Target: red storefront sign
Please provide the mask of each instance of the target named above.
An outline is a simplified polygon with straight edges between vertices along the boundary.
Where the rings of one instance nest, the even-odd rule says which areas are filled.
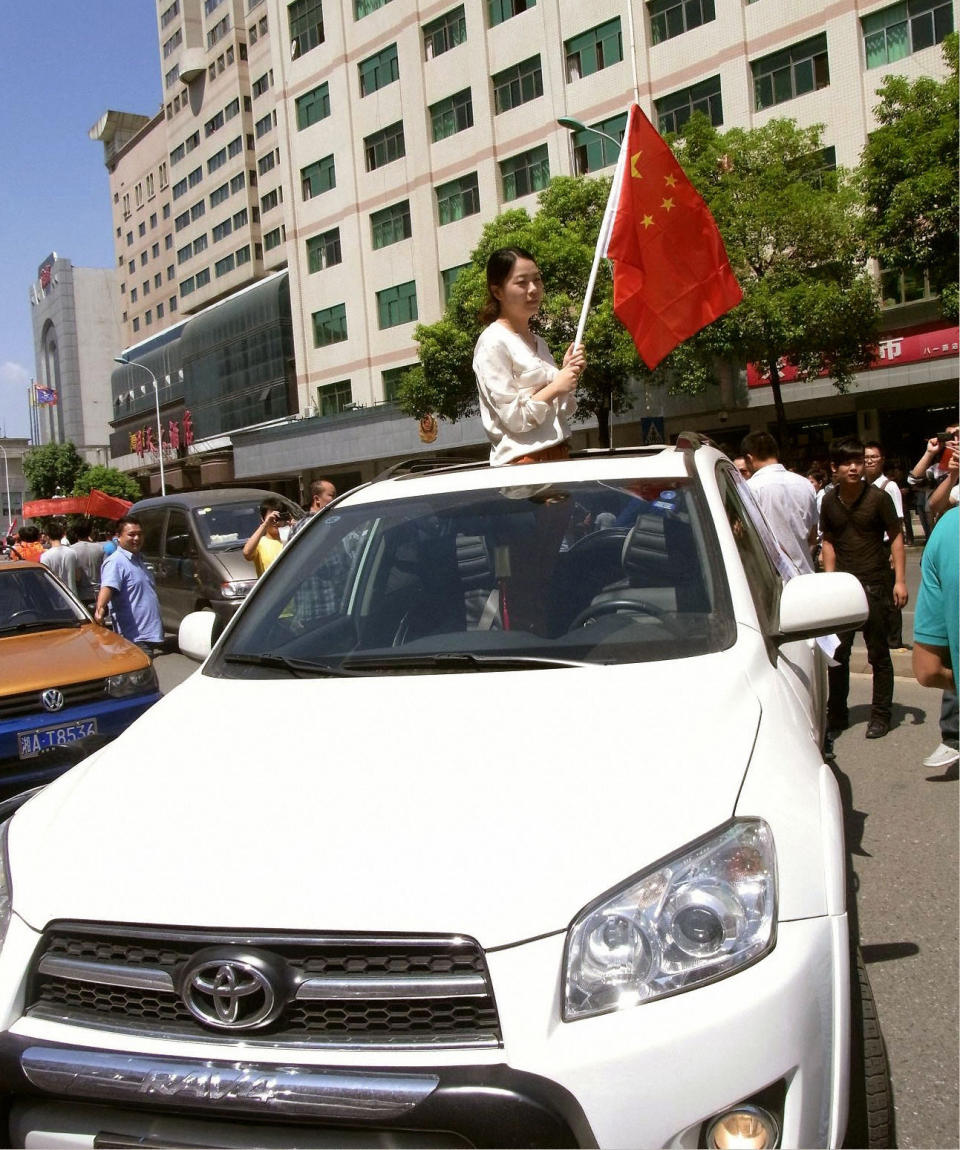
[[[940,322],[886,336],[880,340],[877,349],[877,357],[868,370],[957,356],[960,349],[960,329],[959,325],[945,326]],[[747,383],[750,388],[766,386],[770,383],[769,372],[765,368],[762,372],[753,364],[747,364]],[[782,358],[778,363],[781,384],[798,380],[798,370],[788,361]],[[828,372],[822,372],[820,378],[827,376]]]

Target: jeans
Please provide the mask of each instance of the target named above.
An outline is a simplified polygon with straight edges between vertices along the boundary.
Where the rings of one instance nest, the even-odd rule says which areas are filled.
[[[873,672],[872,719],[890,720],[894,685],[894,671],[888,645],[888,615],[893,603],[884,581],[872,584],[863,584],[867,599],[869,612],[862,630],[867,650],[867,656]],[[849,661],[856,630],[840,634],[840,646],[833,657],[839,665],[829,668],[828,724],[846,722],[848,710],[847,703],[849,691]]]
[[[958,738],[960,722],[960,707],[958,707],[958,696],[956,690],[943,690],[939,723],[942,743],[954,749],[958,749]]]

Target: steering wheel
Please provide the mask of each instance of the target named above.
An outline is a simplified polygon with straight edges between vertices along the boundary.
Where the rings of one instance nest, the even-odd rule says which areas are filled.
[[[679,633],[676,624],[669,617],[666,611],[641,599],[614,599],[591,605],[582,610],[571,623],[568,628],[568,632],[585,625],[600,617],[622,611],[629,611],[654,617],[664,625],[667,629],[675,634]]]

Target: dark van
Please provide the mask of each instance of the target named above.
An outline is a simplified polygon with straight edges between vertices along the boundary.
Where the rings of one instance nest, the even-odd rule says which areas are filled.
[[[229,619],[257,580],[253,565],[242,556],[243,544],[261,522],[259,507],[263,499],[276,493],[260,489],[238,488],[176,493],[137,501],[128,512],[139,519],[143,528],[142,557],[154,574],[165,631],[176,633],[182,618],[194,610],[211,609],[219,616],[218,632]],[[304,516],[302,508],[279,495],[295,520]]]

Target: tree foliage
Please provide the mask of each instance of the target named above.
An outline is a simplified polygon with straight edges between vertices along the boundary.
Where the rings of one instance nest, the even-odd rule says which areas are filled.
[[[95,464],[86,468],[77,478],[72,489],[72,494],[76,496],[86,495],[93,489],[134,502],[141,497],[140,487],[136,480],[115,468]]]
[[[857,188],[843,172],[825,170],[821,149],[822,126],[799,128],[793,120],[778,119],[753,130],[735,128],[721,134],[700,114],[691,118],[674,148],[690,179],[709,204],[725,242],[731,264],[745,294],[741,304],[690,341],[692,349],[736,362],[754,363],[770,375],[781,440],[786,438],[786,419],[780,389],[780,370],[786,359],[805,376],[830,375],[837,389],[844,392],[856,371],[872,363],[880,321],[875,286],[866,269],[860,239]]]
[[[32,493],[36,499],[51,498],[58,494],[65,495],[72,492],[79,477],[88,467],[71,441],[60,443],[50,443],[30,449],[23,457],[23,471]]]
[[[864,233],[869,252],[888,269],[927,268],[933,289],[940,292],[943,315],[956,319],[958,310],[957,255],[960,238],[958,230],[958,35],[954,33],[943,43],[943,53],[950,72],[942,82],[926,76],[912,81],[897,75],[887,76],[878,90],[881,102],[874,110],[880,126],[872,133],[862,155],[859,173],[865,204]]]

